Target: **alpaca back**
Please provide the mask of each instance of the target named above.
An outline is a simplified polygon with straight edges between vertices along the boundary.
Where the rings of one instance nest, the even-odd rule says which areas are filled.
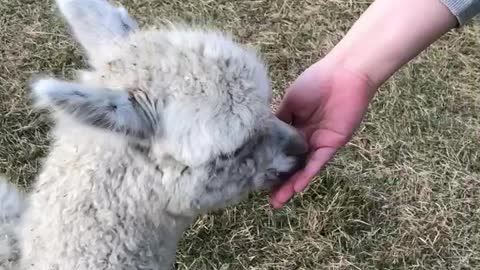
[[[29,196],[30,204],[22,218],[21,235],[22,258],[21,263],[22,270],[28,269],[47,270],[53,264],[62,269],[136,269],[140,266],[144,269],[167,269],[162,263],[170,265],[174,254],[178,231],[184,229],[176,226],[166,217],[162,215],[166,196],[162,188],[162,179],[153,177],[155,169],[142,161],[123,138],[83,126],[60,121],[54,130],[55,140]]]

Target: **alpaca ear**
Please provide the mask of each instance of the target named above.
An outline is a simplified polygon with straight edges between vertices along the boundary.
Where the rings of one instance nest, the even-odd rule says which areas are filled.
[[[42,79],[33,84],[34,103],[37,108],[53,110],[61,115],[69,117],[81,123],[94,127],[117,133],[142,139],[147,138],[154,134],[153,120],[137,101],[133,95],[126,91],[101,88],[95,88],[76,83],[72,83],[53,79]]]
[[[60,11],[70,27],[76,39],[85,49],[90,56],[95,53],[108,52],[108,47],[111,47],[112,43],[120,42],[130,33],[138,28],[136,21],[131,18],[123,7],[119,6],[117,7],[110,4],[105,0],[55,0],[60,10]]]

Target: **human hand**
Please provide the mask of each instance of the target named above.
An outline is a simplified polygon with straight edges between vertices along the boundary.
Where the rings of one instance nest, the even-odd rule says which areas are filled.
[[[360,123],[376,90],[399,69],[431,44],[457,25],[457,19],[441,1],[433,0],[418,1],[414,0],[375,0],[355,23],[342,40],[321,60],[302,73],[288,89],[278,112],[278,117],[297,128],[305,135],[309,142],[310,154],[306,167],[298,172],[289,180],[273,191],[271,201],[274,207],[279,208],[297,192],[303,191],[312,179],[342,146],[346,144]],[[415,9],[410,9],[413,4],[417,5]]]
[[[372,84],[367,76],[341,67],[332,66],[320,60],[301,74],[288,89],[277,113],[278,118],[293,125],[304,135],[309,144],[309,156],[306,166],[298,172],[289,180],[273,190],[271,200],[273,207],[280,208],[296,193],[304,190],[319,171],[332,157],[336,151],[347,143],[359,125],[377,88]]]

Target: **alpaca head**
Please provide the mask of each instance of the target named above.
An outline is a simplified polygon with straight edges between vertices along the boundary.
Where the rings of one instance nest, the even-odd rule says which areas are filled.
[[[72,122],[121,136],[135,144],[141,145],[149,161],[160,164],[167,159],[183,168],[165,184],[170,185],[171,197],[178,200],[175,204],[188,212],[197,212],[225,206],[241,199],[251,191],[271,187],[284,181],[303,164],[307,150],[307,145],[303,137],[294,129],[277,119],[270,110],[271,92],[266,69],[263,63],[253,51],[235,42],[227,36],[215,31],[177,27],[162,29],[140,29],[123,8],[111,5],[104,0],[57,0],[58,5],[74,36],[86,53],[91,69],[83,71],[78,81],[68,82],[50,78],[39,79],[32,85],[37,106],[54,111],[56,117],[67,118]]]

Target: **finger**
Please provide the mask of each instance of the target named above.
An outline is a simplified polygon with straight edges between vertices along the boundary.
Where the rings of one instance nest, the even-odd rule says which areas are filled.
[[[287,182],[281,186],[276,190],[272,193],[270,200],[271,203],[274,208],[280,208],[293,196],[294,192],[293,186],[293,182]]]
[[[329,147],[330,148],[321,148],[315,151],[311,156],[306,166],[303,170],[299,172],[296,178],[293,186],[294,192],[302,192],[309,184],[312,180],[325,165],[332,157],[337,149]]]
[[[273,207],[278,209],[282,207],[286,202],[292,198],[295,193],[293,185],[294,185],[296,178],[295,180],[296,175],[294,175],[291,179],[279,186],[273,190],[270,199],[270,201]]]

